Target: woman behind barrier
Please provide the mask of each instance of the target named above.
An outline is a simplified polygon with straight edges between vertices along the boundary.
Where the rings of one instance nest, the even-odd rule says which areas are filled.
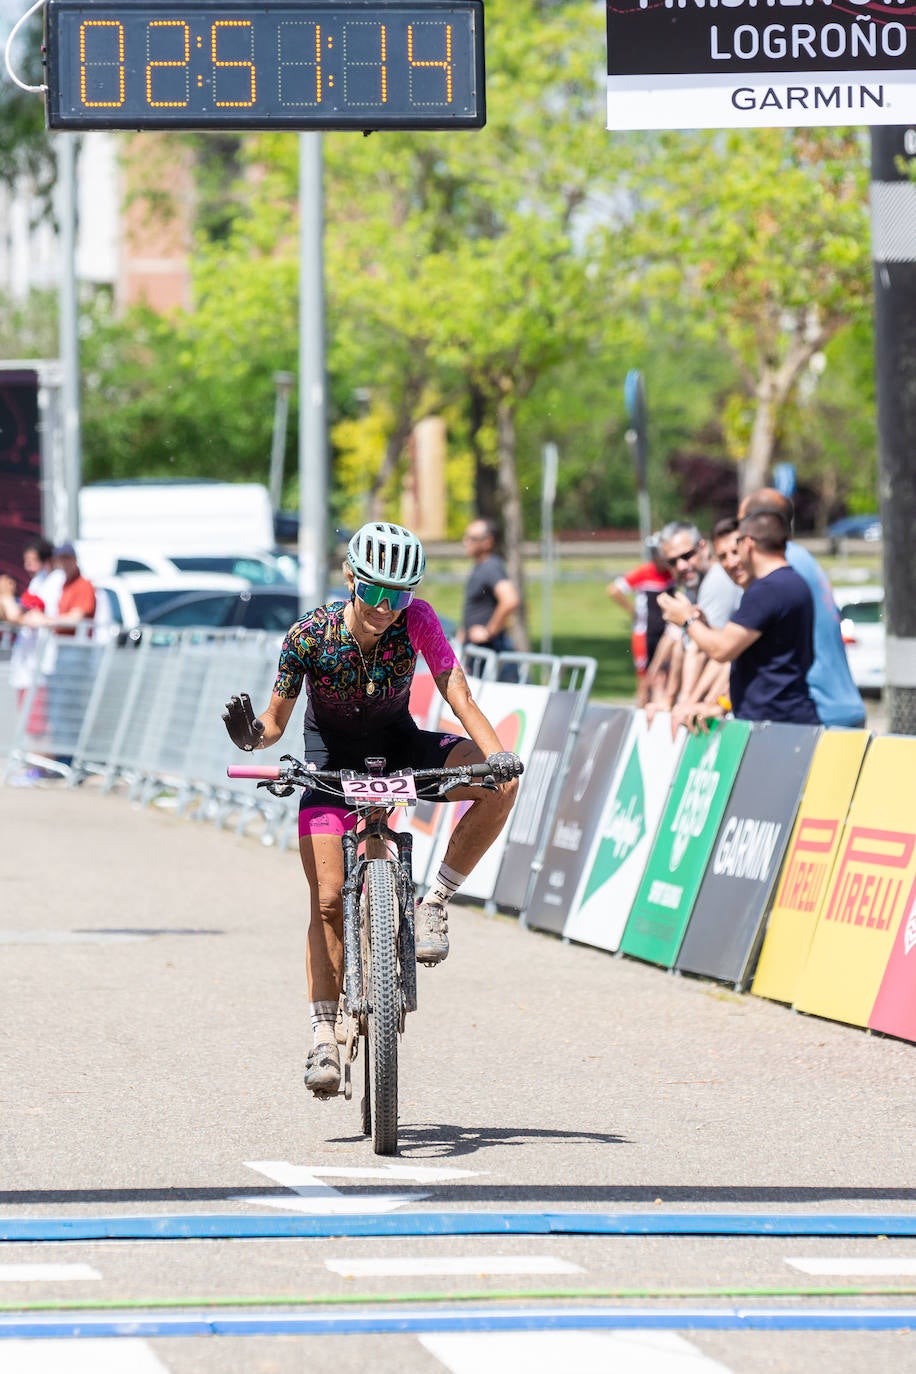
[[[384,756],[387,769],[456,766],[486,760],[499,784],[498,790],[454,789],[449,799],[472,802],[454,830],[436,880],[416,913],[416,949],[418,961],[435,966],[448,954],[447,903],[501,831],[513,804],[522,763],[503,749],[494,730],[472,698],[466,678],[431,605],[415,596],[427,563],[420,540],[403,526],[371,521],[351,537],[343,569],[350,598],[319,607],[291,626],[282,645],[273,695],[267,708],[256,719],[247,693],[230,698],[223,718],[232,741],[245,751],[273,746],[282,736],[302,688],[306,693],[303,760],[321,769],[364,768],[366,757]],[[346,806],[303,790],[299,816],[300,856],[312,899],[306,954],[313,1040],[304,1083],[319,1098],[335,1095],[340,1083],[340,1061],[334,1032],[343,970],[341,887],[344,875],[340,836],[356,822]],[[409,713],[409,694],[418,654],[422,653],[438,689],[469,737],[420,730]]]

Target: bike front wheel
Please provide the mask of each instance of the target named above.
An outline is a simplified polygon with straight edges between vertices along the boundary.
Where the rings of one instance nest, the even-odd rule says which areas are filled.
[[[400,996],[397,960],[397,930],[399,907],[393,864],[387,860],[372,860],[366,864],[366,902],[368,918],[370,954],[369,991],[369,1040],[374,1088],[372,1119],[373,1148],[376,1154],[391,1155],[396,1154],[398,1133],[397,1118],[398,1082],[397,1043],[400,1020]]]

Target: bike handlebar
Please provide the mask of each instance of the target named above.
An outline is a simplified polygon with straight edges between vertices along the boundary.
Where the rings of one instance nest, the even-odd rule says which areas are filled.
[[[341,770],[312,770],[297,761],[291,761],[293,767],[288,771],[278,764],[250,764],[228,765],[227,776],[231,778],[294,782],[306,785],[312,782],[340,782],[342,774]],[[492,771],[485,761],[468,765],[412,770],[412,776],[419,780],[453,777],[488,777]],[[347,773],[360,770],[342,770]]]

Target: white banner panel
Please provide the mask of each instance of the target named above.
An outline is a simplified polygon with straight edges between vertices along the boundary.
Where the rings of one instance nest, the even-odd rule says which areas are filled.
[[[494,727],[503,748],[517,753],[527,767],[530,761],[550,694],[549,687],[532,684],[518,684],[484,681],[475,695],[481,710]],[[492,897],[507,841],[511,822],[506,825],[459,891],[461,896],[486,901]],[[427,883],[435,878],[454,828],[471,803],[444,804],[445,814],[435,836],[432,857],[427,870]],[[526,784],[526,775],[520,779],[520,796]],[[535,777],[532,785],[543,785]]]
[[[895,125],[916,122],[916,80],[901,81],[899,73],[869,73],[865,80],[860,73],[838,72],[825,81],[823,73],[795,72],[789,80],[752,74],[740,82],[729,76],[676,76],[654,75],[640,78],[608,77],[607,122],[608,130],[652,130],[869,125]]]
[[[658,714],[649,728],[644,711],[635,715],[630,734],[621,751],[612,786],[563,933],[566,938],[612,951],[617,949],[651,849],[686,735],[682,728],[673,741],[669,714]]]

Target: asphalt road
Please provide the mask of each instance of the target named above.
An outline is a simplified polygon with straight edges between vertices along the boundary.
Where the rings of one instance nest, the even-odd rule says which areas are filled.
[[[626,1374],[687,1371],[916,1370],[914,1336],[897,1331],[703,1330],[702,1312],[879,1313],[916,1308],[916,1239],[874,1236],[409,1234],[442,1213],[650,1213],[672,1233],[685,1214],[915,1216],[913,1047],[518,928],[516,921],[454,906],[448,963],[420,973],[420,1007],[401,1046],[401,1154],[379,1161],[359,1131],[358,1100],[314,1103],[300,1083],[309,1036],[304,976],[304,890],[295,855],[99,791],[91,781],[77,790],[0,788],[0,1106],[0,1225],[33,1219],[41,1235],[59,1234],[66,1219],[128,1217],[323,1217],[328,1230],[342,1213],[390,1217],[401,1230],[392,1236],[0,1242],[0,1304],[29,1320],[74,1320],[74,1311],[33,1305],[85,1302],[81,1325],[121,1318],[135,1334],[123,1339],[11,1340],[0,1312],[0,1369],[6,1374],[241,1372],[287,1374],[330,1361],[338,1371],[537,1370],[581,1363]],[[170,1335],[131,1326],[138,1306],[155,1321],[248,1314],[257,1330],[278,1314],[330,1319],[324,1334]],[[537,1315],[583,1310],[676,1312],[673,1329],[552,1329]],[[473,1323],[522,1309],[534,1331],[475,1332]],[[392,1331],[337,1334],[353,1315],[400,1324]],[[433,1311],[465,1329],[425,1333],[417,1316]]]

